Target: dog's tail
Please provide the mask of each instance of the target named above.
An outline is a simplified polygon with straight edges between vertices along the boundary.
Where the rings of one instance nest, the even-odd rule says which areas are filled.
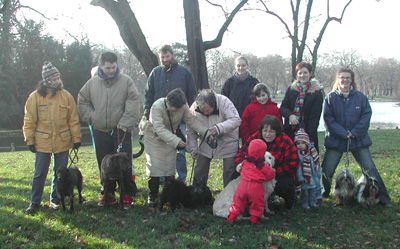
[[[137,158],[141,156],[143,154],[144,150],[144,144],[140,141],[139,141],[141,148],[139,152],[135,154],[135,152],[132,156],[133,158]]]

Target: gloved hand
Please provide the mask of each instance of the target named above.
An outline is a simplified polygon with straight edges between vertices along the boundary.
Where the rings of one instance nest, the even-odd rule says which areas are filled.
[[[241,163],[236,166],[236,170],[239,174],[241,171],[242,167],[242,163]]]
[[[81,146],[81,142],[77,142],[79,143],[74,143],[73,148],[73,149],[77,149]]]
[[[292,125],[298,125],[299,123],[297,116],[292,114],[292,115],[289,116],[289,124]]]
[[[36,153],[35,145],[28,145],[29,150],[33,153]]]

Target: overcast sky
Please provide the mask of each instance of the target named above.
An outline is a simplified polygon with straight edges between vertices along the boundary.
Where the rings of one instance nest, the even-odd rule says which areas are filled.
[[[322,41],[319,54],[334,51],[348,51],[353,49],[360,53],[365,60],[378,57],[393,57],[400,60],[400,56],[398,28],[400,22],[398,18],[400,7],[400,0],[353,0],[346,12],[342,24],[331,22]],[[92,43],[103,44],[110,47],[120,47],[124,46],[117,27],[113,20],[104,9],[90,5],[90,0],[35,0],[21,0],[22,4],[31,6],[54,20],[44,20],[49,34],[60,40],[73,41],[65,31],[78,37],[87,35]],[[275,18],[262,12],[252,11],[243,11],[236,16],[224,38],[222,48],[244,53],[251,53],[257,56],[264,56],[270,54],[279,54],[286,58],[290,57],[291,43],[286,34],[281,23]],[[131,0],[131,6],[151,47],[157,47],[163,44],[176,42],[185,43],[185,31],[183,13],[182,0]],[[203,40],[209,40],[215,38],[219,28],[224,21],[222,13],[218,8],[209,6],[204,0],[199,0],[202,22]],[[317,15],[321,10],[326,12],[325,1],[319,0],[314,2],[312,26],[309,37],[315,37],[323,22],[317,22]],[[285,17],[290,26],[290,0],[272,0],[272,10]],[[340,10],[348,0],[335,0],[331,2],[332,16],[340,16]],[[31,11],[24,11],[23,14],[30,18],[37,20],[44,19],[40,16]],[[236,4],[240,0],[214,0],[214,2]],[[254,4],[254,0],[248,1]]]

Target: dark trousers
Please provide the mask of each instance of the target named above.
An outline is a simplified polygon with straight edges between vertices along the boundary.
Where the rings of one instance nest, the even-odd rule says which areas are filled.
[[[160,181],[160,177],[149,177],[148,181],[149,193],[149,198],[151,201],[155,201],[158,195],[159,191]],[[164,178],[166,183],[175,177],[171,176],[165,176]]]
[[[101,163],[104,157],[109,154],[113,154],[117,152],[118,147],[121,143],[121,147],[119,152],[123,152],[127,153],[130,160],[130,165],[132,165],[132,148],[131,133],[129,132],[124,133],[121,129],[114,129],[110,131],[105,132],[93,129],[93,136],[95,143],[96,156],[98,164],[99,170],[101,173]],[[125,189],[123,191],[123,195],[134,196],[137,192],[137,188],[136,183],[132,179],[132,175],[130,171],[129,174],[125,174],[123,175]],[[113,193],[115,190],[115,184],[112,190]]]
[[[295,181],[292,176],[288,175],[277,175],[276,177],[277,183],[276,181],[275,192],[276,194],[281,197],[285,200],[285,206],[287,209],[291,209],[294,205],[295,199]]]

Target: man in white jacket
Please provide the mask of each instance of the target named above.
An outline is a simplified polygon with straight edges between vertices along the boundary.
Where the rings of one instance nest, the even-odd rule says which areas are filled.
[[[190,108],[191,112],[197,116],[206,127],[212,127],[209,131],[213,135],[204,141],[194,130],[188,127],[187,132],[188,141],[187,146],[188,150],[196,161],[194,172],[194,180],[193,184],[207,183],[211,159],[223,159],[223,183],[224,187],[232,180],[232,176],[235,171],[235,167],[234,158],[238,150],[239,134],[238,130],[241,122],[238,112],[232,102],[226,97],[216,93],[212,90],[208,89],[203,89],[198,95],[195,101]]]

